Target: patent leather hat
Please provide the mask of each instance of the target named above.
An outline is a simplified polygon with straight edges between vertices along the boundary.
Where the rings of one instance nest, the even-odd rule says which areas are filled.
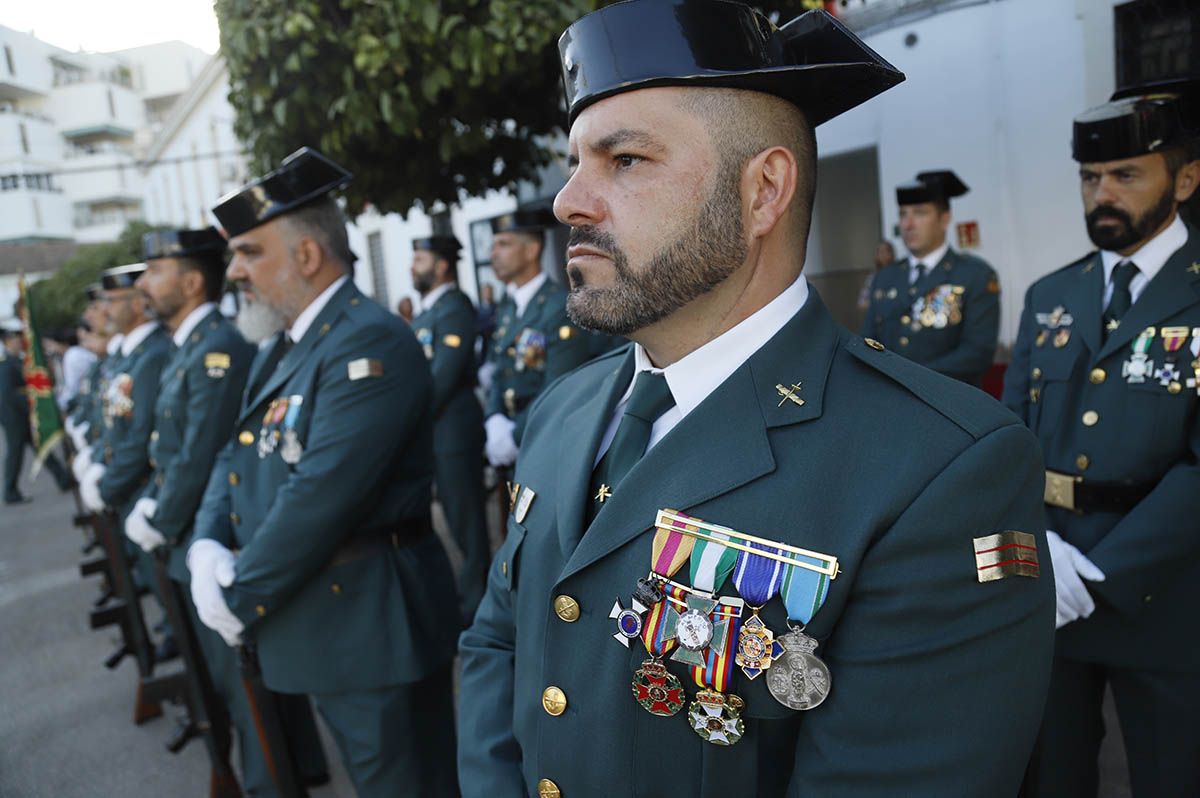
[[[220,199],[212,210],[228,238],[232,238],[282,215],[323,197],[330,192],[350,182],[353,177],[351,173],[313,148],[303,147],[285,158],[278,168]]]
[[[1073,124],[1072,156],[1079,163],[1097,163],[1144,155],[1186,144],[1200,138],[1200,78],[1183,78],[1128,87],[1115,92],[1109,102],[1086,111],[1076,117]]]
[[[570,123],[589,105],[618,93],[657,86],[697,86],[747,89],[778,96],[800,107],[813,127],[853,108],[903,81],[906,77],[824,10],[807,11],[780,28],[750,6],[726,0],[629,0],[599,9],[578,19],[560,36],[559,45]]]
[[[908,205],[929,202],[948,203],[951,198],[965,195],[969,190],[968,186],[950,170],[938,170],[918,173],[915,181],[901,185],[896,188],[897,205]]]

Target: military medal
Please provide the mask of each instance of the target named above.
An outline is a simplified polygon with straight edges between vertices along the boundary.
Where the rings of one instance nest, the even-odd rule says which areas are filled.
[[[295,425],[298,416],[303,403],[303,396],[295,395],[286,400],[286,411],[282,422],[284,427],[280,452],[281,459],[287,464],[292,465],[298,463],[303,453],[303,448],[299,440]]]
[[[755,679],[764,671],[770,668],[774,660],[784,653],[783,645],[776,640],[773,633],[758,616],[758,610],[774,597],[781,585],[785,565],[777,560],[744,551],[739,554],[733,577],[733,581],[739,593],[751,607],[753,615],[743,625],[737,640],[736,662],[748,678]],[[750,547],[769,550],[766,546],[751,542]]]
[[[827,574],[786,564],[780,590],[790,621],[802,625],[795,626],[778,640],[784,651],[767,672],[767,686],[772,695],[783,705],[796,710],[809,710],[819,705],[828,696],[831,686],[831,677],[827,665],[814,653],[818,645],[815,639],[803,633],[803,628],[821,607],[826,599],[830,580]]]
[[[1132,356],[1122,365],[1122,376],[1126,378],[1127,384],[1137,384],[1144,383],[1147,378],[1154,375],[1153,361],[1149,359],[1148,352],[1156,332],[1155,327],[1148,327],[1137,336],[1132,345]]]
[[[700,691],[689,707],[688,718],[694,731],[707,742],[723,746],[735,745],[744,735],[744,720],[739,716],[744,704],[743,700],[734,694],[726,695],[716,691],[706,689]]]
[[[258,441],[257,452],[260,459],[264,459],[274,452],[280,440],[281,433],[277,428],[288,408],[288,397],[280,397],[273,400],[269,405],[264,415]]]
[[[514,368],[518,373],[527,370],[541,370],[545,367],[546,357],[546,339],[544,334],[531,328],[525,328],[518,337],[515,345],[516,353]]]
[[[422,348],[427,360],[432,360],[434,356],[433,338],[433,334],[431,330],[427,328],[421,328],[416,331],[416,337]]]
[[[1055,334],[1053,341],[1053,346],[1056,348],[1062,348],[1066,346],[1070,339],[1070,329],[1060,327]]]
[[[1187,387],[1195,389],[1198,395],[1200,395],[1200,327],[1192,328],[1192,341],[1190,348],[1193,358],[1191,365],[1194,374],[1193,378],[1187,380]]]
[[[1165,362],[1156,373],[1160,384],[1178,394],[1180,387],[1171,388],[1173,386],[1178,386],[1181,374],[1180,370],[1176,365],[1178,353],[1187,339],[1190,331],[1186,326],[1161,327],[1160,334],[1165,354]]]
[[[1073,322],[1073,316],[1069,313],[1067,313],[1065,307],[1058,305],[1049,313],[1036,313],[1036,320],[1038,324],[1051,329],[1056,329],[1062,326],[1070,326]]]
[[[1035,346],[1042,347],[1045,343],[1048,336],[1048,331],[1045,329],[1041,329],[1035,339]]]
[[[668,603],[665,596],[646,613],[640,635],[650,657],[635,671],[631,685],[633,697],[641,707],[651,714],[666,717],[674,716],[683,708],[686,697],[683,686],[678,677],[671,673],[662,661],[662,657],[675,646],[675,640],[667,633],[665,621],[668,609]]]

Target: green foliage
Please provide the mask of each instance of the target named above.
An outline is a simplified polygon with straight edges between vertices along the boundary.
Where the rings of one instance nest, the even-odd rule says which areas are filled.
[[[74,327],[87,303],[83,291],[87,285],[98,281],[100,272],[112,267],[140,261],[142,256],[142,235],[156,228],[142,222],[131,222],[114,242],[82,245],[51,277],[33,284],[29,287],[38,311],[38,322],[43,331]]]
[[[477,195],[530,179],[554,156],[546,143],[565,123],[556,39],[572,21],[607,2],[596,0],[301,0],[273,4],[258,0],[216,0],[222,48],[230,73],[230,100],[237,113],[235,132],[251,151],[255,171],[260,174],[303,145],[315,146],[357,175],[345,194],[352,214],[371,204],[381,211],[406,213],[413,205],[454,204],[465,195]],[[789,0],[758,5],[789,20],[814,0]]]

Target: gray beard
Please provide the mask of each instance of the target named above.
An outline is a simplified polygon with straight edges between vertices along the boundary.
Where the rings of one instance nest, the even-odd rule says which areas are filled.
[[[259,344],[287,327],[286,319],[276,310],[262,301],[248,301],[244,300],[240,308],[235,321],[238,330],[247,341],[255,344]]]

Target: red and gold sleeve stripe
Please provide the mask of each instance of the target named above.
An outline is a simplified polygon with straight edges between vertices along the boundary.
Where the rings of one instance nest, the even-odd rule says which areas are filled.
[[[1032,534],[1016,531],[1006,531],[973,539],[978,581],[982,583],[1017,576],[1037,578],[1040,574],[1040,569],[1036,539]]]

